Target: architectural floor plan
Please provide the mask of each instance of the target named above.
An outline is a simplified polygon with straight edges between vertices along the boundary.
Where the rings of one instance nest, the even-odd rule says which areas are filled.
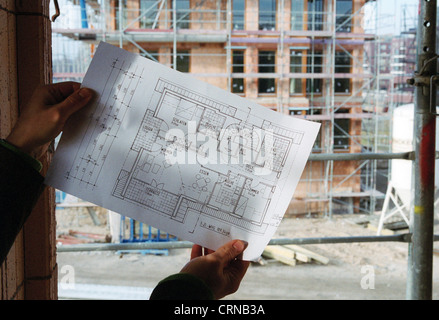
[[[232,239],[238,238],[250,242],[243,258],[254,259],[260,255],[282,219],[304,167],[319,128],[318,124],[285,116],[153,62],[105,43],[101,43],[82,84],[98,92],[98,98],[86,109],[75,115],[65,130],[46,179],[48,184],[83,199],[164,230],[179,237],[213,249]]]

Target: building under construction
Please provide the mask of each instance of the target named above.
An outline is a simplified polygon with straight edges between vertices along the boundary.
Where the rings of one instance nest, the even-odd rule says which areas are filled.
[[[105,41],[139,54],[182,72],[186,72],[211,84],[249,99],[278,112],[319,122],[323,125],[313,150],[315,154],[378,152],[390,152],[389,137],[389,109],[394,105],[386,99],[393,93],[380,94],[379,86],[383,84],[383,76],[390,82],[392,73],[381,73],[375,66],[381,61],[371,58],[379,56],[381,48],[375,30],[379,25],[372,14],[376,12],[376,2],[361,0],[305,0],[301,1],[271,0],[221,0],[216,1],[190,0],[163,0],[155,1],[134,0],[66,1],[62,7],[67,8],[53,27],[54,67],[54,81],[70,79],[81,81],[98,41]],[[385,189],[376,184],[386,184],[388,164],[381,165],[376,161],[333,161],[319,160],[308,163],[287,214],[300,214],[344,212],[373,212],[384,197]]]

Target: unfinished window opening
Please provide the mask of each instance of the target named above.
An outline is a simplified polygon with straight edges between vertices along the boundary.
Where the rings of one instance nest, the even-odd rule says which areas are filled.
[[[350,140],[349,136],[350,128],[350,119],[342,116],[334,118],[334,131],[333,144],[334,150],[343,151],[349,151],[349,144]],[[349,109],[340,109],[336,111],[336,115],[337,114],[349,115]]]
[[[123,29],[126,24],[127,20],[127,0],[123,0],[121,1],[122,7],[122,11],[120,14],[119,1],[116,2],[115,7],[115,14],[114,25],[116,30],[118,30]]]
[[[336,31],[339,32],[351,32],[352,26],[352,5],[353,1],[351,0],[337,0],[336,5]]]
[[[259,73],[275,74],[275,51],[260,51],[258,59],[259,67]],[[258,78],[258,94],[274,94],[276,91],[275,82],[275,78]]]
[[[176,10],[176,29],[189,29],[190,27],[190,1],[188,0],[175,0]],[[173,5],[174,1],[171,1],[172,5]]]
[[[157,6],[158,2],[153,0],[140,0],[140,15],[142,16],[140,20],[140,27],[146,29],[153,29],[155,26],[155,22],[158,11],[158,7]]]
[[[323,152],[322,141],[322,130],[319,130],[315,141],[312,150],[312,152]],[[321,116],[322,114],[322,108],[324,107],[314,106],[310,106],[306,112],[306,115],[313,116]],[[322,120],[316,120],[311,118],[310,120],[319,123],[323,126],[323,124]]]
[[[322,51],[318,51],[308,50],[307,53],[307,68],[306,72],[311,74],[322,73],[323,69],[323,55]],[[321,94],[323,86],[323,79],[306,79],[306,92],[308,93]]]
[[[305,54],[302,54],[306,51],[294,49],[290,51],[290,73],[304,73],[305,69],[303,61],[304,55]],[[303,83],[304,79],[302,78],[291,78],[290,81],[290,95],[303,95]]]
[[[319,31],[323,30],[324,19],[324,15],[323,8],[324,10],[323,0],[308,0],[307,5],[307,18],[308,22],[307,29],[311,31]]]
[[[259,30],[275,30],[276,28],[276,0],[259,0]]]
[[[244,26],[245,18],[244,14],[245,12],[245,0],[233,0],[232,7],[232,20],[233,18],[232,26],[233,30],[244,30]]]
[[[304,30],[304,17],[305,5],[304,0],[291,0],[291,30]]]
[[[190,72],[190,52],[187,50],[179,50],[177,51],[176,68],[174,68],[178,71],[187,73]]]
[[[351,59],[348,53],[343,51],[335,52],[335,74],[351,74]],[[334,89],[334,93],[346,93],[346,94],[351,92],[351,88],[350,86],[351,82],[349,78],[343,77],[335,78]]]
[[[244,73],[244,50],[233,50],[232,53],[232,73]],[[244,93],[244,78],[232,78],[232,88],[231,88],[233,93],[242,94]]]
[[[147,53],[143,54],[142,55],[146,58],[156,62],[160,61],[159,60],[159,54],[157,50],[147,50]]]

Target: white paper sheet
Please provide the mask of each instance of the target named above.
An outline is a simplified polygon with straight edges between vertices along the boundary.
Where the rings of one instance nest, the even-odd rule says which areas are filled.
[[[320,124],[291,117],[274,111],[137,55],[101,42],[87,72],[82,85],[98,92],[95,101],[72,117],[66,126],[46,178],[47,184],[87,201],[158,228],[181,238],[215,250],[230,239],[242,239],[249,243],[243,258],[249,261],[258,258],[273,235],[289,204],[304,168],[319,129]]]

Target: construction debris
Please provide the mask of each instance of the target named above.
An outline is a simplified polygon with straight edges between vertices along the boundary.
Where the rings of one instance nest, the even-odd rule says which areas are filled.
[[[302,256],[306,256],[309,260],[310,263],[314,261],[325,265],[329,263],[329,258],[326,257],[322,255],[316,253],[310,250],[304,248],[297,245],[285,245],[285,247],[296,252],[296,257],[299,253],[301,257]]]
[[[304,263],[311,263],[316,262],[325,265],[329,263],[329,258],[325,257],[321,255],[304,248],[297,245],[275,245],[273,246],[267,246],[263,252],[262,256],[269,259],[274,259],[288,265],[295,266],[297,262]]]
[[[381,230],[380,235],[391,235],[400,230],[408,229],[407,223],[400,217],[395,216],[388,220],[383,223]],[[351,220],[355,223],[361,225],[370,230],[374,231],[378,231],[379,219],[379,215],[367,215],[360,217]]]
[[[276,246],[267,246],[264,251],[262,255],[263,256],[270,259],[274,259],[288,265],[294,266],[296,265],[295,252],[289,249],[279,245],[274,245]]]
[[[106,235],[90,233],[83,232],[71,230],[70,229],[68,233],[61,233],[57,234],[57,238],[56,240],[58,244],[65,244],[63,245],[71,244],[94,243],[103,243],[110,242],[111,239]]]

